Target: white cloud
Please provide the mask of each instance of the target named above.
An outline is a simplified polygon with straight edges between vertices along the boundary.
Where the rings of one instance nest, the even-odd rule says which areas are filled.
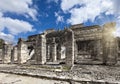
[[[14,19],[10,17],[4,17],[4,13],[10,12],[8,13],[14,13],[20,15],[24,15],[26,17],[30,17],[34,20],[36,20],[37,10],[34,8],[32,8],[33,3],[32,0],[0,0],[0,38],[4,39],[5,41],[12,42],[14,41],[14,37],[21,33],[32,32],[36,29],[33,29],[33,24],[32,26],[29,22],[17,19]],[[9,32],[5,33],[7,32],[3,32],[7,30]]]
[[[6,12],[10,12],[18,14],[25,15],[27,14],[35,20],[36,20],[36,17],[37,13],[36,9],[35,9],[31,7],[30,7],[33,3],[32,4],[32,0],[0,0],[0,12],[4,12],[2,13]]]
[[[0,32],[0,38],[5,40],[6,42],[13,43],[14,39],[14,36],[10,34],[6,34],[2,32]]]
[[[117,28],[116,32],[115,33],[116,36],[120,36],[120,28]]]
[[[120,15],[120,0],[61,0],[61,8],[65,14],[66,13],[67,13],[71,15],[70,18],[67,19],[67,22],[71,24],[73,24],[84,23],[88,21],[88,20],[92,22],[95,22],[96,17],[97,18],[101,20],[102,21],[104,21],[104,17],[105,19],[107,16],[108,20],[109,18],[113,18],[108,16],[108,15],[112,15],[114,18],[115,16],[114,20],[117,24],[117,35],[119,35],[120,37],[120,24],[119,26],[120,22],[120,17],[119,19]],[[102,16],[103,18],[98,18]],[[105,16],[101,15],[104,14],[105,14]]]
[[[64,22],[63,16],[59,15],[59,13],[55,12],[55,17],[57,18],[56,23],[58,24],[60,22]]]
[[[103,13],[107,14],[105,15],[112,14],[113,14],[113,4],[111,0],[74,0],[76,1],[70,0],[62,0],[61,7],[62,10],[66,13],[70,13],[71,15],[72,16],[68,19],[68,23],[75,24],[86,22],[87,20],[91,20],[93,22],[97,16],[101,15]],[[79,6],[80,7],[75,7],[75,6]]]
[[[0,30],[2,30],[6,28],[7,28],[10,33],[14,35],[16,35],[22,32],[28,32],[29,30],[29,32],[33,31],[32,25],[27,22],[21,20],[9,18],[7,17],[8,18],[2,17],[4,18],[0,18]]]
[[[120,0],[112,0],[112,1],[114,5],[114,12],[120,16]]]
[[[7,17],[0,17],[0,38],[5,39],[3,40],[11,42],[15,41],[13,40],[15,35],[18,35],[20,33],[33,32],[34,31],[33,26],[29,23],[28,22],[16,19],[14,19]],[[6,34],[3,32],[1,32],[7,29],[9,33],[10,34]]]
[[[61,8],[64,12],[67,11],[75,5],[79,3],[81,1],[79,0],[60,0],[62,1],[61,6]]]

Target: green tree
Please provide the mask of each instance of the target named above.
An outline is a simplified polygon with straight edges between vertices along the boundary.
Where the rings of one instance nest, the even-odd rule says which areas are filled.
[[[3,39],[0,39],[0,49],[2,49],[4,41]]]

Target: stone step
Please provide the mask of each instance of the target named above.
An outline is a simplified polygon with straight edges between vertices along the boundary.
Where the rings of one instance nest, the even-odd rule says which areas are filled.
[[[46,62],[46,64],[55,65],[56,64],[60,64],[60,63],[56,61],[57,62]]]
[[[97,61],[99,60],[94,61],[89,59],[90,60],[79,60],[74,62],[77,64],[102,64],[104,62],[100,61]]]

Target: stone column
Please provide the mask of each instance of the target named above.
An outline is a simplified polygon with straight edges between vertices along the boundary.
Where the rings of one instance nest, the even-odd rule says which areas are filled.
[[[21,61],[21,43],[18,42],[18,45],[17,52],[18,50],[17,55],[17,61],[20,65]]]
[[[2,63],[2,49],[0,49],[0,60],[1,62],[0,63]]]
[[[14,62],[14,50],[11,50],[11,64],[15,63]]]
[[[42,43],[41,48],[41,64],[45,64],[46,62],[46,35],[41,35],[41,45]]]
[[[17,52],[17,47],[13,47],[13,50],[11,52],[11,63],[16,63],[18,59],[17,56],[18,55]]]
[[[72,30],[68,29],[67,31],[66,29],[65,36],[66,44],[65,42],[66,49],[66,65],[70,67],[72,67],[74,64],[74,34]]]
[[[115,23],[108,23],[104,25],[103,28],[104,28],[103,31],[103,36],[102,40],[103,48],[103,63],[109,65],[113,65],[117,63],[118,51],[117,46],[118,46],[116,37],[115,37],[113,33],[115,30]]]
[[[78,52],[78,47],[76,41],[74,43],[74,52],[75,60],[77,58]]]
[[[61,58],[61,45],[59,43],[57,46],[57,60],[60,60]]]
[[[57,52],[56,47],[56,43],[52,43],[51,47],[52,49],[52,60],[54,63],[57,59]]]
[[[51,45],[51,52],[52,62],[55,62],[57,59],[57,45],[55,41],[55,38],[53,38]]]
[[[96,51],[97,55],[96,53],[96,59],[102,61],[102,53],[101,46],[101,42],[99,38],[96,42],[96,49],[97,53]]]
[[[50,46],[51,45],[47,44],[46,56],[46,60],[49,60],[50,58]]]
[[[35,64],[38,64],[39,61],[38,56],[39,56],[41,52],[40,53],[41,49],[40,47],[41,45],[41,40],[39,34],[38,36],[37,34],[36,39],[35,52]]]
[[[45,64],[46,62],[46,35],[45,34],[43,35],[38,35],[36,41],[35,53],[36,57],[36,63],[39,64]]]
[[[2,63],[4,63],[5,57],[7,53],[6,48],[7,48],[5,43],[3,44],[2,53]]]
[[[11,61],[11,52],[12,48],[13,48],[11,44],[5,44],[3,48],[3,56],[2,60],[3,58],[3,63],[10,63]]]
[[[18,44],[18,53],[17,51],[18,55],[18,63],[23,64],[21,63],[26,63],[28,60],[29,55],[28,46],[26,42],[25,40],[24,42],[24,40],[20,38]]]

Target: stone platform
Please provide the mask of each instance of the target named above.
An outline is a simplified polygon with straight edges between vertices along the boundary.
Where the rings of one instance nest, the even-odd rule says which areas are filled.
[[[61,66],[57,67],[49,65],[45,66],[37,65],[15,65],[1,64],[0,67],[0,72],[9,73],[17,74],[21,75],[25,75],[35,77],[51,79],[57,80],[61,80],[69,82],[72,82],[69,84],[120,84],[120,66],[111,66],[95,65],[76,65],[71,69],[73,70],[70,70],[66,67]]]

